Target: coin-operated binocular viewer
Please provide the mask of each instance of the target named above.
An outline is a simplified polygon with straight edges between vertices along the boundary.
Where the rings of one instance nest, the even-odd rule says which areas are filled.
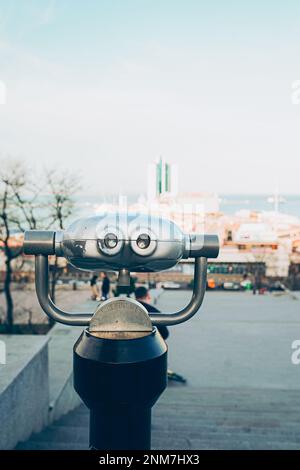
[[[167,346],[158,332],[157,325],[177,325],[190,319],[200,309],[206,288],[207,258],[217,258],[219,249],[218,237],[214,235],[185,234],[173,222],[156,217],[117,213],[109,215],[79,219],[64,231],[29,231],[25,233],[24,254],[35,255],[35,267],[36,291],[41,307],[51,319],[65,324],[87,326],[74,346],[74,388],[90,410],[90,448],[101,450],[148,450],[151,445],[151,409],[167,386]],[[49,298],[48,270],[48,258],[51,254],[64,257],[76,268],[91,271],[118,271],[118,289],[126,293],[130,283],[130,272],[156,272],[171,268],[182,259],[195,258],[193,296],[188,305],[178,312],[151,314],[137,301],[125,296],[110,299],[98,305],[94,313],[64,312]]]

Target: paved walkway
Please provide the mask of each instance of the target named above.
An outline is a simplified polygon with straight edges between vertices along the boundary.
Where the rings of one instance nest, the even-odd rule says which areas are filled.
[[[188,385],[171,384],[161,398],[153,412],[153,449],[300,449],[300,367],[291,364],[291,342],[300,338],[300,299],[296,300],[288,296],[255,296],[245,293],[209,293],[206,297],[202,312],[188,323],[172,328],[169,342],[169,366],[187,377]],[[83,405],[38,435],[32,436],[30,440],[18,447],[29,449],[88,449],[88,412]],[[159,298],[160,308],[172,311],[187,302],[189,292],[167,292]]]

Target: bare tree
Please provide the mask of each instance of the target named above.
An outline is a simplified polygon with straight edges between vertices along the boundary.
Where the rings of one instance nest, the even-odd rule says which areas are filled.
[[[50,195],[49,207],[50,211],[50,226],[60,230],[64,230],[66,222],[72,214],[74,209],[74,196],[80,188],[79,179],[75,174],[68,172],[63,172],[55,170],[46,171],[47,184]],[[51,297],[53,301],[55,301],[56,287],[58,281],[63,271],[64,266],[58,260],[57,256],[55,256],[50,265],[51,291]]]
[[[45,187],[42,183],[38,186],[29,176],[24,165],[20,162],[6,159],[0,161],[0,249],[4,256],[5,267],[4,282],[4,291],[6,302],[6,317],[4,321],[8,333],[13,332],[14,318],[14,306],[11,285],[13,277],[13,267],[16,259],[23,253],[22,241],[16,243],[17,237],[22,235],[25,230],[32,229],[50,228],[63,229],[66,221],[72,213],[74,205],[73,196],[79,188],[78,178],[72,174],[55,171],[46,172],[47,195],[45,195]],[[51,294],[54,301],[55,298],[55,287],[63,269],[55,256],[51,269]]]
[[[22,252],[22,243],[14,244],[12,237],[28,228],[32,229],[36,228],[37,220],[35,216],[35,212],[37,193],[35,189],[29,190],[27,175],[26,170],[22,164],[16,161],[2,160],[0,163],[0,239],[5,261],[5,271],[4,290],[6,301],[6,319],[5,321],[7,333],[12,333],[14,320],[13,313],[14,305],[11,290],[12,275],[13,271],[12,263]]]

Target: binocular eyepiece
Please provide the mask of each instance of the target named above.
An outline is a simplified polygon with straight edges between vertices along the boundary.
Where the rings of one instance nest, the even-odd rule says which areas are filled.
[[[63,256],[75,267],[84,270],[96,271],[101,270],[117,270],[126,269],[136,272],[152,272],[165,270],[171,268],[182,259],[202,257],[209,258],[214,258],[218,256],[219,244],[217,235],[195,234],[184,234],[174,222],[158,217],[142,215],[137,216],[117,213],[106,215],[80,219],[71,224],[66,231],[25,231],[24,254],[38,255],[38,254]]]

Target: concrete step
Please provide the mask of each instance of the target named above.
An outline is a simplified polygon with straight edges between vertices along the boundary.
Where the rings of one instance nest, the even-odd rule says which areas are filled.
[[[30,440],[25,442],[18,445],[16,449],[17,450],[89,450],[87,445],[81,443],[63,442],[64,443],[53,441],[55,442],[46,442],[40,441]]]
[[[88,446],[88,427],[64,426],[58,426],[54,425],[50,426],[40,433],[33,435],[31,439],[37,442],[55,442],[66,443],[70,442],[74,444],[80,443],[84,445]],[[76,420],[76,415],[74,417]]]
[[[152,436],[152,449],[300,449],[300,396],[292,391],[278,390],[200,389],[187,387],[169,387],[153,411]],[[18,449],[88,449],[89,411],[82,405],[37,435],[33,435],[29,441],[19,444]]]

